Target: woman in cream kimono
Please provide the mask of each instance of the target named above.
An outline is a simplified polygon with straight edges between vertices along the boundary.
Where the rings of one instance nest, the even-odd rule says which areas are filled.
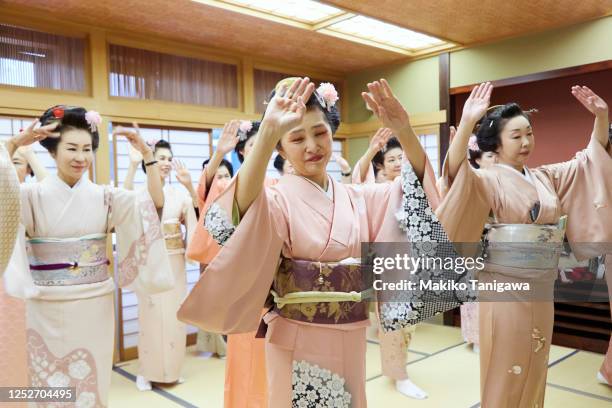
[[[153,144],[154,158],[158,167],[164,195],[164,204],[161,219],[164,237],[174,277],[175,285],[172,290],[157,294],[149,294],[140,291],[136,292],[138,299],[139,337],[138,348],[139,368],[136,385],[140,391],[152,390],[151,382],[162,383],[182,382],[181,371],[186,351],[186,326],[176,318],[176,313],[187,293],[187,283],[185,267],[185,242],[189,242],[197,223],[194,207],[198,203],[189,172],[181,162],[173,159],[172,149],[168,141],[160,140]],[[130,163],[124,185],[126,189],[133,190],[135,173],[140,163],[146,172],[141,153],[130,147]],[[177,181],[186,188],[185,191],[165,182],[174,166]],[[185,226],[187,232],[186,241],[183,236],[181,226]]]
[[[340,184],[327,176],[326,167],[332,153],[332,136],[340,123],[336,106],[337,94],[331,85],[322,84],[316,92],[308,79],[291,78],[278,84],[264,116],[253,149],[230,186],[206,213],[206,225],[212,236],[224,245],[181,308],[179,318],[208,330],[230,334],[256,330],[267,297],[272,293],[276,306],[264,316],[269,399],[269,407],[314,406],[318,403],[359,408],[365,406],[365,329],[368,325],[368,306],[359,293],[365,289],[357,259],[361,256],[361,241],[401,241],[406,239],[395,214],[402,204],[403,190],[400,178],[389,184],[355,186]],[[385,80],[368,85],[373,96],[364,96],[398,137],[419,177],[428,180],[430,194],[437,195],[432,176],[427,170],[424,153],[412,129],[406,113]],[[292,164],[296,175],[284,175],[276,186],[264,188],[266,167],[277,145],[280,153]],[[299,303],[300,292],[338,292]],[[234,230],[231,218],[239,222]],[[407,164],[405,171],[414,174]]]
[[[27,369],[26,324],[25,300],[9,296],[5,291],[2,283],[0,280],[0,356],[0,385],[27,386],[28,382]],[[23,146],[16,150],[12,158],[11,172],[16,172],[19,183],[24,183],[28,175],[36,176],[37,181],[41,181],[47,176],[47,172],[38,159],[30,146]],[[7,381],[12,378],[11,384]]]
[[[19,236],[15,253],[5,277],[7,293],[26,298],[28,359],[30,386],[76,387],[76,407],[106,407],[113,359],[114,329],[114,279],[108,274],[107,237],[111,229],[116,231],[118,259],[116,266],[118,284],[144,291],[157,292],[170,289],[173,283],[156,209],[164,204],[158,169],[153,167],[148,178],[148,192],[137,193],[92,183],[85,174],[92,163],[99,140],[97,128],[101,123],[98,113],[75,107],[57,106],[46,111],[40,118],[40,127],[36,124],[8,141],[7,146],[11,153],[18,147],[40,141],[57,163],[57,175],[49,176],[39,183],[21,185],[21,220],[26,234]],[[153,162],[153,154],[137,132],[118,128],[114,133],[125,137],[141,152],[147,163]]]
[[[487,110],[492,90],[491,84],[482,84],[474,89],[465,104],[457,135],[451,144],[443,172],[444,191],[448,191],[436,214],[454,242],[478,242],[491,209],[498,224],[494,224],[487,236],[490,250],[483,270],[479,276],[480,282],[528,282],[540,292],[504,295],[506,299],[516,296],[516,301],[482,302],[484,292],[480,292],[481,403],[483,407],[543,407],[548,359],[553,325],[553,311],[552,292],[557,273],[558,249],[563,239],[563,225],[558,226],[561,215],[567,214],[567,235],[578,257],[590,257],[605,249],[605,244],[612,241],[611,183],[612,163],[607,147],[608,108],[605,102],[586,87],[572,87],[572,93],[596,118],[589,146],[567,162],[528,169],[525,164],[534,147],[534,135],[528,116],[515,103],[497,107],[485,116],[477,134],[480,150],[497,152],[498,163],[486,169],[475,170],[469,164],[465,153],[471,131]],[[509,230],[518,232],[524,245],[518,250],[513,250],[514,243],[502,242],[495,237]],[[578,243],[599,242],[603,244],[589,250]],[[606,225],[600,225],[594,220],[606,220]],[[511,254],[519,255],[509,262],[507,258]],[[544,248],[542,252],[530,252],[538,248]]]
[[[381,364],[383,374],[395,381],[397,391],[409,397],[417,399],[426,399],[429,395],[409,379],[406,367],[408,348],[416,330],[416,325],[406,327],[400,330],[384,331],[381,326],[377,316],[376,320],[380,349]],[[354,184],[374,183],[378,174],[382,173],[384,176],[380,182],[389,183],[399,177],[403,160],[403,152],[399,143],[393,136],[391,130],[384,128],[380,128],[373,137],[367,150],[357,163],[353,175]]]
[[[242,163],[250,154],[259,128],[259,122],[240,121],[234,120],[225,125],[216,150],[202,173],[198,189],[198,196],[201,207],[199,225],[189,246],[187,253],[190,258],[198,260],[204,267],[203,273],[207,273],[205,268],[219,253],[220,247],[205,228],[204,224],[206,212],[210,206],[228,186],[233,175],[229,168],[223,165],[223,157],[234,149]],[[264,340],[256,337],[256,331],[243,333],[235,333],[227,335],[227,358],[225,367],[224,408],[248,408],[267,407],[268,403],[265,361]],[[200,351],[214,351],[225,356],[225,344],[220,334],[201,330],[198,334],[198,341],[201,345]],[[265,178],[264,185],[269,186],[276,183],[275,179]]]

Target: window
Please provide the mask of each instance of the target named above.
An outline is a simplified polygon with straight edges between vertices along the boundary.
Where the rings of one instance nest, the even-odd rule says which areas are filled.
[[[6,24],[0,24],[0,84],[37,88],[44,88],[78,92],[83,92],[85,88],[85,39],[52,34]]]
[[[237,66],[223,63],[161,53],[111,44],[109,48],[110,68],[110,95],[119,97],[160,100],[182,103],[228,108],[238,108],[238,79]]]

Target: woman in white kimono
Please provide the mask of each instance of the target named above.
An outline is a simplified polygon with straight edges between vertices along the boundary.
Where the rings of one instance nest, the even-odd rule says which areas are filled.
[[[78,107],[56,106],[46,111],[40,118],[41,128],[37,124],[9,140],[7,144],[10,154],[18,147],[40,141],[57,163],[57,175],[48,176],[41,183],[26,183],[21,186],[22,223],[27,234],[19,236],[16,251],[5,277],[6,289],[9,294],[26,298],[28,359],[28,372],[31,386],[76,387],[76,407],[105,407],[107,403],[113,357],[115,319],[113,293],[115,288],[114,279],[108,274],[107,235],[112,229],[116,231],[118,259],[115,269],[119,285],[145,291],[156,292],[170,289],[173,283],[156,208],[163,207],[163,197],[158,168],[152,167],[148,179],[148,192],[134,192],[91,183],[86,173],[92,163],[99,140],[97,128],[102,122],[98,114]],[[117,128],[114,133],[126,137],[134,147],[140,151],[149,166],[153,161],[153,153],[137,132]]]
[[[485,116],[477,132],[478,144],[482,151],[496,151],[498,163],[486,169],[473,169],[466,158],[466,149],[472,129],[487,111],[492,90],[491,84],[482,84],[474,89],[465,104],[457,134],[450,147],[443,171],[443,191],[448,191],[436,214],[453,242],[478,242],[491,209],[498,224],[493,224],[487,236],[489,250],[484,270],[479,272],[479,280],[484,283],[503,282],[529,282],[531,290],[527,292],[513,292],[498,301],[483,301],[483,291],[479,294],[480,324],[481,403],[483,407],[534,408],[543,406],[549,353],[554,317],[552,296],[558,265],[558,252],[563,240],[564,224],[561,215],[567,214],[567,236],[578,258],[590,257],[603,252],[612,240],[612,178],[612,160],[607,150],[608,105],[587,87],[572,87],[572,94],[596,117],[589,146],[567,162],[528,169],[525,164],[534,147],[534,134],[527,114],[513,103],[497,107]],[[523,246],[499,238],[510,231],[523,242]],[[601,243],[587,247],[579,243]]]
[[[356,165],[356,169],[353,173],[353,182],[357,184],[378,182],[383,183],[390,183],[400,176],[403,159],[403,151],[399,142],[393,135],[390,129],[380,127],[371,140],[368,148]],[[383,375],[392,379],[395,383],[397,391],[406,396],[417,399],[424,399],[428,397],[427,393],[410,380],[407,371],[408,348],[416,330],[416,325],[403,328],[399,330],[384,331],[380,325],[380,321],[376,315],[377,332],[379,337],[381,363]],[[380,181],[375,181],[378,174],[384,174]]]
[[[176,318],[176,313],[187,293],[185,242],[189,242],[197,224],[194,206],[197,206],[197,198],[188,169],[179,161],[174,159],[170,143],[164,140],[159,140],[153,144],[154,159],[159,170],[164,196],[164,204],[161,219],[164,237],[174,277],[175,285],[172,290],[157,294],[148,294],[140,291],[136,292],[138,300],[139,335],[138,350],[139,368],[136,385],[140,391],[152,390],[151,382],[162,383],[183,382],[181,371],[186,351],[186,325]],[[142,164],[143,171],[147,171],[140,153],[130,147],[130,163],[124,185],[126,189],[133,190],[134,177],[138,167]],[[166,182],[172,167],[174,167],[177,181],[186,188],[184,190]],[[184,238],[181,226],[186,228],[187,233]]]
[[[368,325],[368,305],[359,294],[364,288],[359,265],[354,258],[361,257],[361,241],[406,241],[406,235],[399,227],[396,211],[402,206],[403,192],[400,178],[389,184],[354,186],[338,183],[328,176],[326,168],[332,153],[332,136],[339,124],[335,90],[321,85],[315,94],[310,80],[291,78],[278,84],[264,116],[253,149],[227,191],[223,193],[206,214],[206,225],[209,231],[223,246],[181,308],[179,318],[212,331],[231,333],[248,332],[257,328],[265,300],[272,293],[276,303],[274,310],[264,315],[270,407],[313,406],[318,403],[359,408],[366,406],[365,389],[365,329]],[[372,96],[364,96],[398,137],[419,177],[427,179],[431,194],[437,195],[430,167],[426,172],[425,155],[412,129],[406,112],[384,80],[368,85]],[[277,145],[279,151],[293,166],[296,175],[287,174],[273,187],[263,188],[267,164]],[[323,296],[297,303],[293,297],[313,290]],[[240,221],[234,231],[230,217]],[[407,164],[406,172],[416,177]],[[332,294],[325,296],[325,292],[346,292]]]

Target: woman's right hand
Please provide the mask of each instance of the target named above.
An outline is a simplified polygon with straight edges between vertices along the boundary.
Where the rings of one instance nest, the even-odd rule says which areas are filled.
[[[232,120],[225,124],[221,135],[218,141],[217,146],[217,151],[223,156],[232,151],[239,142],[238,132],[240,124],[240,120]]]
[[[469,124],[475,125],[477,121],[481,119],[485,114],[490,104],[490,100],[493,86],[490,82],[486,82],[474,87],[464,106],[461,120]]]
[[[307,77],[298,79],[292,83],[288,90],[286,87],[279,90],[268,104],[262,122],[271,126],[276,130],[275,135],[278,139],[293,128],[299,125],[306,111],[306,103],[314,91],[314,85]]]
[[[60,122],[55,122],[44,126],[40,126],[40,122],[37,120],[30,124],[27,128],[11,139],[12,143],[17,147],[28,146],[41,141],[48,137],[60,137],[60,132],[54,132]]]
[[[375,154],[382,150],[386,145],[388,141],[392,136],[392,131],[387,128],[379,128],[375,134],[372,138],[370,142],[369,149],[371,154]]]

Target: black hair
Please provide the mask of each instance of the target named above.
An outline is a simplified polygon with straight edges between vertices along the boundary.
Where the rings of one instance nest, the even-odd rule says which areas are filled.
[[[477,162],[477,160],[481,159],[483,154],[484,153],[480,150],[474,150],[468,149],[468,160],[472,166],[473,167],[479,170],[480,166]]]
[[[221,164],[220,162],[219,167],[226,167],[230,175],[230,177],[233,177],[234,175],[233,166],[228,160],[224,159],[222,159]],[[210,161],[210,158],[208,159],[206,159],[202,164],[202,165],[203,170]]]
[[[281,175],[285,174],[284,173],[283,166],[284,168],[285,159],[279,154],[277,154],[274,160],[274,166]]]
[[[476,134],[477,138],[477,144],[482,152],[496,152],[501,145],[501,132],[506,123],[511,119],[518,116],[523,116],[530,122],[531,122],[529,113],[522,110],[522,108],[516,103],[512,102],[501,106],[488,113],[481,121]]]
[[[380,168],[384,168],[384,158],[387,152],[392,149],[397,148],[403,149],[401,145],[397,138],[393,137],[387,141],[384,149],[377,152],[372,159],[372,163],[375,171],[375,175],[377,175]]]
[[[333,136],[337,130],[340,125],[340,115],[338,109],[335,105],[328,108],[323,107],[320,101],[323,101],[323,98],[315,90],[305,104],[307,110],[319,109],[324,115],[325,120],[329,125],[331,129]],[[267,100],[269,101],[275,96],[276,92],[274,89],[270,94]]]
[[[87,110],[81,107],[74,107],[62,105],[57,105],[48,109],[40,116],[39,120],[42,126],[48,125],[59,121],[58,127],[54,131],[60,132],[60,138],[48,137],[40,141],[40,144],[51,153],[56,153],[58,145],[61,139],[61,135],[68,130],[75,129],[84,130],[90,133],[92,140],[92,149],[95,153],[99,145],[99,136],[98,131],[92,131],[90,125],[86,119]]]
[[[246,137],[242,136],[245,140],[240,140],[235,147],[235,151],[241,164],[244,162],[244,157],[241,151],[243,151],[246,144],[249,139],[257,134],[260,126],[261,121],[253,121],[251,130],[246,133]]]
[[[159,149],[160,149],[164,148],[169,150],[171,154],[173,154],[171,146],[169,142],[165,140],[158,140],[153,147],[153,155]],[[144,172],[146,173],[146,167],[143,159],[142,163],[141,161],[141,166]]]

